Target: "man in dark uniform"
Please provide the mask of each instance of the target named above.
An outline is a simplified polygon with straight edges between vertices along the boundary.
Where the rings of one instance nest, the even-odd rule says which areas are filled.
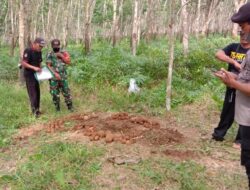
[[[66,51],[62,51],[60,48],[60,41],[57,39],[55,39],[51,41],[51,46],[53,50],[49,54],[48,52],[46,63],[49,68],[53,73],[54,77],[53,78],[49,80],[50,86],[50,92],[51,94],[57,111],[60,111],[60,91],[61,91],[64,97],[66,105],[70,111],[73,111],[72,102],[72,98],[71,96],[67,78],[66,65],[70,63],[70,59],[69,55]]]
[[[45,40],[42,38],[36,38],[32,44],[30,48],[26,48],[23,54],[23,58],[21,63],[24,68],[24,76],[26,83],[26,85],[30,101],[32,112],[35,116],[35,117],[39,117],[41,113],[39,109],[40,109],[40,88],[39,83],[34,76],[35,72],[41,72],[42,54],[41,50],[45,45]]]
[[[250,43],[245,40],[241,39],[243,34],[241,31],[240,36],[240,43],[232,43],[225,47],[224,49],[217,51],[216,56],[216,58],[224,62],[228,63],[228,71],[238,74],[241,68],[241,64],[244,59],[245,59],[246,53],[250,48]],[[235,108],[235,96],[236,90],[232,88],[228,87],[227,87],[225,95],[224,102],[220,118],[220,121],[218,125],[214,130],[213,134],[212,135],[213,139],[217,141],[223,141],[226,134],[228,130],[232,125],[234,120]],[[235,144],[240,144],[240,138],[239,129],[235,140]]]

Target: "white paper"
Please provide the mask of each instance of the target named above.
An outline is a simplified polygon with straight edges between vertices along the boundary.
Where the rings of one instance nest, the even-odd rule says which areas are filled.
[[[41,72],[37,72],[36,71],[35,76],[37,79],[37,80],[41,81],[39,80],[47,80],[53,78],[53,76],[51,72],[47,67],[43,67]]]
[[[141,89],[137,86],[136,81],[135,79],[131,78],[130,81],[128,92],[131,93],[138,93],[140,90]]]

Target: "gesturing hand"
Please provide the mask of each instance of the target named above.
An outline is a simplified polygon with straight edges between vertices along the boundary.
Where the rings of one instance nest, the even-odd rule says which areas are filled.
[[[62,80],[61,79],[60,75],[56,72],[54,74],[56,79],[58,80]]]
[[[54,54],[56,55],[56,57],[60,59],[64,58],[63,57],[63,54],[59,52]]]
[[[236,75],[230,72],[229,72],[222,68],[221,70],[216,72],[215,75],[216,76],[222,80],[223,82],[224,83],[228,86],[233,88],[236,80]]]
[[[43,70],[39,67],[36,67],[33,69],[37,72],[41,72]]]

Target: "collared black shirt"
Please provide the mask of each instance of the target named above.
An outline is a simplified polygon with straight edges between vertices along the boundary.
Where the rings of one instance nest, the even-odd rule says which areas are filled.
[[[23,54],[23,61],[24,61],[33,66],[38,67],[39,67],[41,62],[42,62],[42,53],[36,51],[31,48],[26,48]],[[35,71],[31,69],[25,68],[24,69],[24,75],[25,77],[34,76]]]

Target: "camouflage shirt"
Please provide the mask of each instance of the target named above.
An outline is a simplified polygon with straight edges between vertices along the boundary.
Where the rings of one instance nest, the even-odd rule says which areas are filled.
[[[51,66],[55,72],[56,70],[57,74],[58,72],[62,80],[66,80],[67,78],[66,66],[64,62],[60,59],[56,57],[55,53],[53,51],[49,53],[48,54],[46,60],[46,64],[51,63]]]

